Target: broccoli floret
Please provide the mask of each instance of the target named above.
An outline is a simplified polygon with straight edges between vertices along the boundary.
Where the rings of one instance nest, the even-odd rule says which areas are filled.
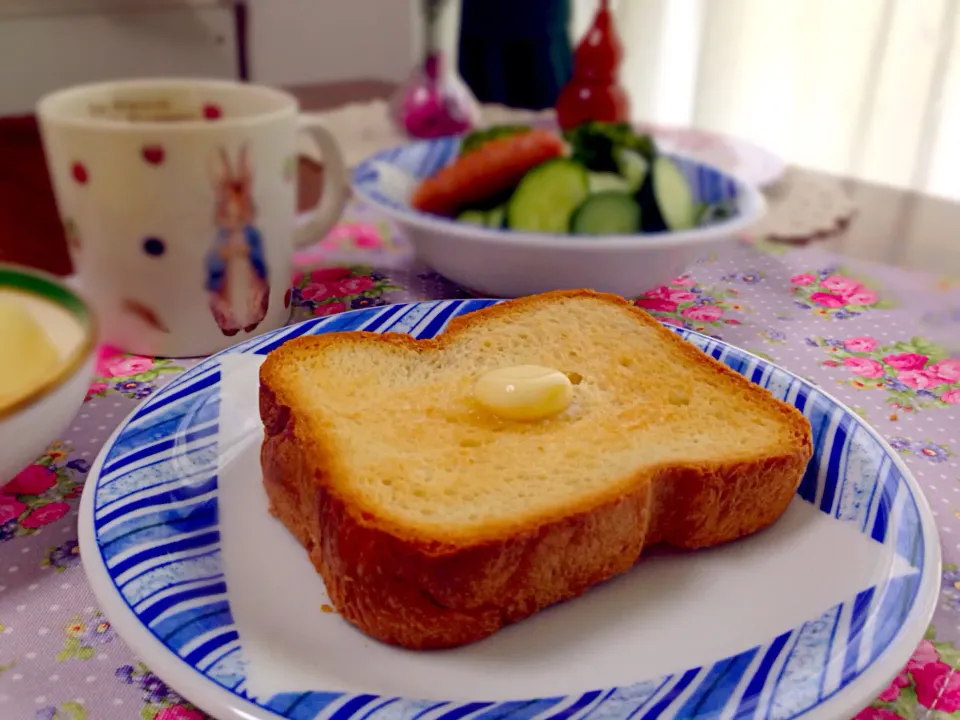
[[[638,134],[626,123],[593,122],[582,124],[566,132],[564,136],[572,148],[572,157],[593,172],[619,172],[616,156],[618,150],[626,149],[636,152],[650,162],[655,155],[656,149],[652,138],[646,134]]]

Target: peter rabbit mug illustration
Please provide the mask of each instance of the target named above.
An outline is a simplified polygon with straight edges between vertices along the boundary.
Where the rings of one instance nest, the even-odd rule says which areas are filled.
[[[220,148],[214,181],[216,236],[207,258],[207,275],[206,288],[210,295],[210,308],[218,326],[224,335],[233,336],[242,330],[247,333],[253,332],[266,315],[269,305],[269,281],[266,268],[261,234],[255,225],[256,211],[251,194],[251,171],[247,157],[246,145],[240,149],[236,170],[232,169],[226,150]]]
[[[349,190],[342,158],[335,140],[316,118],[300,114],[296,99],[286,92],[266,87],[223,81],[160,79],[93,84],[58,91],[40,100],[38,111],[47,160],[78,283],[98,312],[103,341],[131,353],[177,357],[207,355],[254,335],[281,327],[289,320],[292,259],[295,249],[321,239],[339,219]],[[324,165],[324,184],[319,205],[298,219],[296,211],[296,158],[299,132],[308,132],[321,152]]]

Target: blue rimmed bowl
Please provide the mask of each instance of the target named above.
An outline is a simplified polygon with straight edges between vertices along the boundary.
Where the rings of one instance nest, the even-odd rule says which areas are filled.
[[[712,246],[735,238],[765,215],[766,205],[760,190],[716,168],[682,156],[672,155],[687,178],[696,203],[724,206],[724,218],[686,231],[591,237],[522,232],[508,229],[489,229],[417,211],[406,202],[405,181],[426,179],[455,159],[459,150],[459,138],[444,138],[412,143],[377,153],[357,166],[352,175],[353,188],[359,197],[393,220],[412,244],[418,257],[450,280],[483,296],[514,297],[559,289],[590,288],[631,297],[670,280]]]

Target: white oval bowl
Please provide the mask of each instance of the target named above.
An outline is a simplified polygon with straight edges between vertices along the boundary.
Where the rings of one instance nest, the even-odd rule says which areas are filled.
[[[377,153],[358,165],[353,174],[353,187],[358,196],[395,222],[422,261],[454,282],[478,294],[499,297],[514,297],[559,289],[586,288],[633,297],[680,274],[690,263],[718,244],[732,240],[764,216],[767,204],[758,189],[738,178],[686,156],[673,155],[689,181],[696,202],[725,203],[734,211],[727,219],[685,231],[591,237],[524,232],[485,228],[413,210],[396,186],[398,176],[422,180],[454,160],[459,150],[458,137],[416,142]]]

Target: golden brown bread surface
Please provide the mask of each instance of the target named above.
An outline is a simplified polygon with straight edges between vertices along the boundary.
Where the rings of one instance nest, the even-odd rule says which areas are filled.
[[[645,547],[660,543],[682,548],[700,548],[740,538],[770,525],[787,509],[812,452],[809,424],[801,414],[684,341],[622,298],[585,291],[562,291],[511,301],[455,319],[439,339],[417,340],[399,334],[339,333],[294,339],[271,353],[260,371],[260,411],[265,431],[260,461],[271,509],[307,550],[338,612],[364,632],[385,642],[412,648],[450,647],[473,642],[632,567]],[[520,363],[556,367],[578,379],[571,408],[553,419],[531,423],[501,420],[480,409],[471,396],[472,383],[485,370]]]

